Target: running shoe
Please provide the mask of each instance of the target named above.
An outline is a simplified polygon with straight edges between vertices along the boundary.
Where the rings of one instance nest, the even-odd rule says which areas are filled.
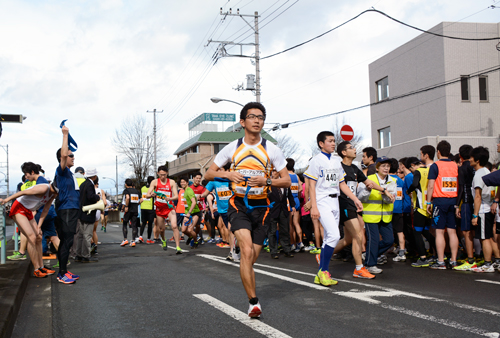
[[[176,255],[182,254],[183,252],[181,248],[180,247],[176,247]]]
[[[427,260],[429,264],[432,264],[437,263],[437,258],[436,256],[432,256],[427,259]]]
[[[304,251],[308,252],[315,249],[316,247],[313,245],[308,245],[310,246],[306,246],[304,249]]]
[[[449,268],[452,269],[453,269],[458,266],[458,263],[456,261],[452,261],[450,260],[449,264]]]
[[[315,257],[318,264],[319,266],[320,262],[320,254],[316,254]]]
[[[125,240],[121,242],[123,243],[119,244],[123,247],[128,244],[129,244],[128,240]]]
[[[270,250],[269,246],[265,246],[267,247],[264,247],[264,251],[269,252],[270,252]]]
[[[199,242],[194,242],[194,248],[197,248],[199,244]],[[229,247],[229,246],[228,245],[228,247]]]
[[[458,271],[469,271],[473,269],[477,268],[477,264],[475,262],[473,263],[472,264],[467,261],[466,261],[462,264],[454,267],[451,269]]]
[[[258,303],[254,305],[250,304],[249,307],[248,312],[248,316],[252,318],[259,318],[262,312],[261,306],[259,302]]]
[[[91,245],[91,254],[95,253],[97,249],[97,245],[93,243]]]
[[[106,227],[104,227],[104,231],[106,234]]]
[[[279,255],[277,254],[271,254],[271,258],[274,259],[279,259]]]
[[[228,257],[227,255],[226,260],[233,261],[234,260],[231,252],[229,252]]]
[[[500,266],[500,261],[496,261],[492,263],[494,269],[498,269]]]
[[[192,242],[192,237],[188,237],[185,244],[188,245],[190,245],[191,240]]]
[[[233,261],[236,262],[240,262],[240,255],[239,251],[238,253],[234,253],[233,251]]]
[[[377,259],[377,265],[382,265],[387,263],[388,261],[387,256],[383,255],[380,255]]]
[[[66,274],[63,276],[59,273],[57,277],[57,280],[62,283],[65,284],[71,284],[75,283],[75,280],[71,278],[68,274]]]
[[[295,251],[296,250],[296,246],[297,245],[293,244],[291,246],[291,251]]]
[[[295,248],[294,252],[298,253],[304,250],[305,247],[303,243],[301,242],[296,245],[296,250]]]
[[[41,270],[39,269],[35,270],[34,271],[34,277],[40,278],[44,278],[47,277],[47,274]]]
[[[416,268],[425,267],[429,267],[430,263],[427,259],[423,259],[419,258],[417,261],[417,262],[411,264],[412,267],[418,267]]]
[[[447,268],[446,269],[446,264],[443,262],[437,262],[429,266],[430,269],[441,270],[446,270]]]
[[[380,274],[384,271],[383,270],[379,268],[375,265],[375,266],[368,267],[366,268],[369,273],[374,274]]]
[[[222,242],[222,238],[220,237],[216,239],[216,243],[218,244]]]
[[[209,244],[215,244],[216,242],[216,240],[212,238],[206,242]]]
[[[55,268],[59,268],[59,262],[58,260],[57,264],[56,264],[51,267]],[[69,260],[68,263],[70,263]]]
[[[230,245],[226,243],[220,243],[222,244],[218,247],[223,248],[230,248]]]
[[[25,260],[26,258],[26,254],[21,254],[20,252],[16,251],[14,251],[12,256],[7,256],[7,259],[12,260]]]
[[[138,241],[139,239],[140,243],[144,243],[144,240],[142,236],[139,236]]]
[[[210,241],[213,239],[210,237],[208,237],[204,239],[205,242],[210,243]]]
[[[163,250],[167,250],[167,242],[166,241],[162,241],[162,246]]]
[[[194,248],[194,239],[191,239],[189,243],[189,246],[192,248]]]
[[[405,262],[406,260],[406,256],[404,255],[398,255],[392,259],[394,260],[392,261],[397,262]]]
[[[316,284],[320,284],[324,286],[329,286],[338,284],[338,282],[332,279],[330,273],[327,271],[322,271],[320,270],[315,277],[314,282]]]
[[[105,230],[104,229],[104,226],[101,226],[101,231]]]
[[[495,272],[495,269],[493,268],[493,264],[489,263],[491,264],[485,264],[480,267],[473,269],[471,269],[471,271],[478,272]]]
[[[146,242],[148,244],[154,244],[155,243],[154,240],[147,239]]]
[[[353,273],[353,277],[357,278],[368,279],[374,279],[376,276],[368,271],[366,268],[366,267],[363,266],[360,270],[355,269]]]
[[[319,254],[321,253],[321,249],[319,248],[315,248],[315,249],[308,252],[311,254]]]
[[[47,275],[53,275],[56,271],[51,269],[44,266],[39,269],[40,270]]]
[[[135,241],[131,241],[130,243],[130,247],[135,247],[136,246],[136,242]]]
[[[168,241],[169,242],[175,242],[175,239],[173,235]]]
[[[81,277],[80,276],[72,273],[68,271],[67,271],[66,275],[67,275],[71,278],[75,280],[77,280]]]

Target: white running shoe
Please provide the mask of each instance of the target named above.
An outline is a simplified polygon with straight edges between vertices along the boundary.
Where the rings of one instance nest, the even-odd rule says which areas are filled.
[[[376,266],[370,266],[372,267],[367,267],[368,272],[370,272],[372,274],[380,274],[384,271]]]
[[[394,260],[392,261],[397,262],[405,262],[406,260],[406,256],[404,255],[398,255],[392,259]]]
[[[249,304],[248,316],[252,318],[259,318],[262,312],[261,306],[259,302],[255,305]]]

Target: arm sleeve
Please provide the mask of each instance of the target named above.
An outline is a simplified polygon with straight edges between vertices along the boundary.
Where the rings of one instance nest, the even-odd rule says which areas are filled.
[[[412,183],[409,187],[407,191],[408,196],[409,195],[419,187],[419,185],[421,177],[420,173],[418,170],[414,170],[416,171],[413,174],[413,181]]]
[[[465,185],[465,178],[464,171],[463,169],[462,171],[460,166],[458,169],[458,184],[457,201],[457,205],[459,205],[463,198]]]
[[[434,162],[430,167],[429,169],[428,180],[436,180],[439,174],[439,170],[437,165]]]

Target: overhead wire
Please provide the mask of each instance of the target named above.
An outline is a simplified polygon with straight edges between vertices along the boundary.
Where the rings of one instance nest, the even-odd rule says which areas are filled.
[[[374,12],[384,16],[400,24],[427,34],[433,35],[439,37],[458,40],[469,41],[487,41],[496,40],[500,39],[500,37],[486,38],[467,38],[451,36],[445,35],[424,30],[420,28],[416,27],[394,18],[383,12],[372,8],[364,11],[335,27],[315,37],[296,45],[286,49],[280,52],[269,55],[261,58],[261,60],[267,59],[284,53],[309,43],[341,27],[365,14],[365,13]]]
[[[285,125],[288,127],[295,124],[295,125],[307,123],[316,120],[357,110],[390,102],[429,91],[443,87],[460,82],[462,80],[462,76],[457,78],[433,85],[403,94],[388,98],[380,101],[367,104],[344,110],[336,112],[294,121],[285,123],[274,123],[274,127],[268,129],[271,130],[277,126],[281,126]],[[467,78],[474,78],[500,70],[500,66],[495,66],[480,71],[469,74]],[[273,124],[271,121],[269,124]]]

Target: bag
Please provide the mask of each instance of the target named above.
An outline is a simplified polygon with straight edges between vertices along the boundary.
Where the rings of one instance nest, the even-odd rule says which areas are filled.
[[[385,184],[381,184],[381,188],[386,188],[395,198],[397,195],[397,183],[391,180],[387,180],[389,181]],[[393,203],[389,197],[387,195],[383,194],[382,197],[384,203]]]
[[[359,200],[363,203],[368,203],[370,194],[371,194],[371,190],[366,188],[365,184],[363,183],[359,183],[357,189],[357,194],[356,194]]]

